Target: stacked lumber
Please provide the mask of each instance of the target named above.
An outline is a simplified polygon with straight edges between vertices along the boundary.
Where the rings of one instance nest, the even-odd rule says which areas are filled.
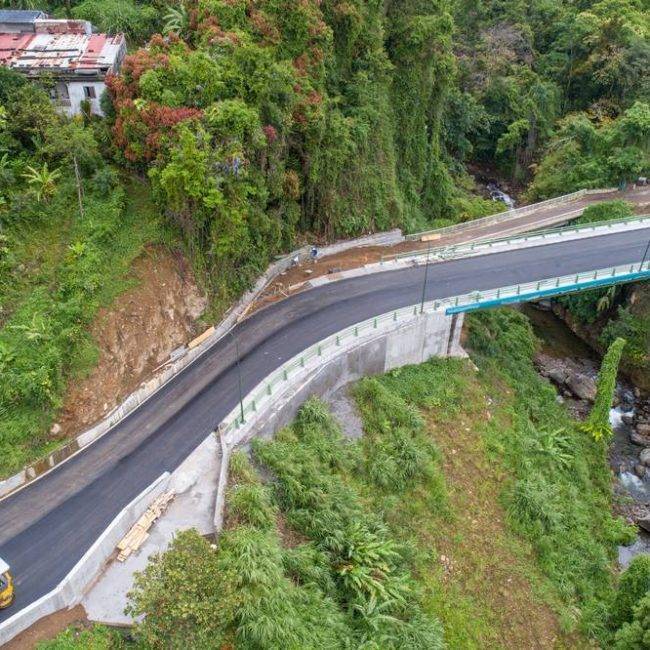
[[[175,495],[174,491],[170,491],[161,494],[155,499],[146,511],[133,526],[121,541],[117,544],[118,554],[117,559],[121,562],[125,561],[131,554],[139,549],[149,536],[149,530],[153,524],[163,513]]]

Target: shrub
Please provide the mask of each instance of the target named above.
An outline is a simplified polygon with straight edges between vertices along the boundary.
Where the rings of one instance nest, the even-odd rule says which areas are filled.
[[[288,553],[285,562],[302,583],[310,579],[327,589],[334,588],[337,600],[349,616],[355,633],[356,647],[377,647],[393,648],[408,647],[411,639],[419,647],[418,643],[424,643],[426,647],[440,647],[441,637],[438,622],[422,613],[410,574],[405,567],[406,550],[396,543],[382,519],[366,509],[357,491],[345,480],[343,470],[353,472],[357,460],[356,445],[344,442],[336,425],[322,403],[312,399],[300,411],[293,426],[281,432],[273,442],[254,441],[254,455],[275,474],[275,489],[280,506],[291,526],[310,539],[314,549]],[[305,553],[317,558],[316,568],[305,571]],[[324,580],[322,561],[327,558],[331,580]],[[407,410],[400,416],[411,420],[414,413]]]
[[[633,617],[632,621],[624,624],[616,633],[613,646],[613,650],[645,650],[650,647],[650,593],[648,593],[638,602],[633,611]]]
[[[597,222],[621,219],[633,216],[634,212],[632,204],[623,200],[617,199],[616,200],[604,201],[586,208],[580,217],[575,222],[579,224],[585,224]]]
[[[432,460],[437,458],[435,449],[423,435],[424,425],[422,418],[415,408],[390,391],[378,379],[364,379],[355,387],[355,396],[363,414],[366,425],[366,434],[362,442],[365,452],[365,469],[368,476],[373,483],[384,490],[391,492],[399,492],[424,480],[433,474]]]
[[[616,387],[618,369],[623,349],[626,343],[625,339],[618,338],[611,344],[603,358],[598,378],[596,399],[588,418],[583,426],[584,430],[590,432],[597,441],[602,439],[611,437],[612,433],[609,417]]]
[[[618,587],[610,611],[610,626],[614,629],[620,628],[624,624],[632,621],[634,609],[644,596],[650,592],[650,555],[640,555],[635,557],[620,578]]]
[[[229,516],[234,518],[239,522],[244,523],[266,531],[274,525],[276,512],[271,502],[268,490],[261,485],[239,485],[229,490],[228,499]]]

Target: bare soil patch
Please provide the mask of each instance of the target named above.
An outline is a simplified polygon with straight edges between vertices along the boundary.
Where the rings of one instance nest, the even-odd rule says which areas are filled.
[[[108,308],[101,309],[90,331],[99,348],[99,361],[88,377],[69,386],[58,421],[61,426],[60,437],[68,437],[83,430],[103,417],[152,375],[154,370],[167,360],[171,352],[191,339],[196,333],[197,320],[206,308],[207,301],[198,287],[191,270],[183,257],[160,247],[151,247],[135,261],[131,271],[135,286],[119,296]]]

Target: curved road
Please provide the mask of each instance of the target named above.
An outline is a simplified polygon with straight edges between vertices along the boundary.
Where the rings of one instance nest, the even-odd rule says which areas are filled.
[[[16,603],[0,613],[0,622],[55,587],[107,526],[118,512],[164,471],[173,471],[237,404],[238,387],[233,338],[225,337],[106,435],[40,479],[0,501],[0,555],[12,566],[16,579]],[[263,377],[303,349],[345,327],[395,308],[420,303],[424,268],[416,267],[342,280],[291,297],[254,314],[235,329],[242,355],[241,366],[244,392],[250,391]],[[444,297],[640,261],[650,236],[650,228],[434,264],[429,270],[428,299]]]

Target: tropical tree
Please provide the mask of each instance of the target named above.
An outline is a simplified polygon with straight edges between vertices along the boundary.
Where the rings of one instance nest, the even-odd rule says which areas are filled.
[[[59,168],[50,170],[45,162],[39,170],[29,165],[23,176],[32,187],[38,202],[44,201],[47,202],[51,198],[55,191],[56,187],[56,181],[61,177],[61,172]]]
[[[185,34],[189,25],[189,15],[187,9],[184,4],[179,4],[178,7],[169,7],[169,8],[163,19],[164,20],[163,33],[166,34],[175,33],[181,35]]]

